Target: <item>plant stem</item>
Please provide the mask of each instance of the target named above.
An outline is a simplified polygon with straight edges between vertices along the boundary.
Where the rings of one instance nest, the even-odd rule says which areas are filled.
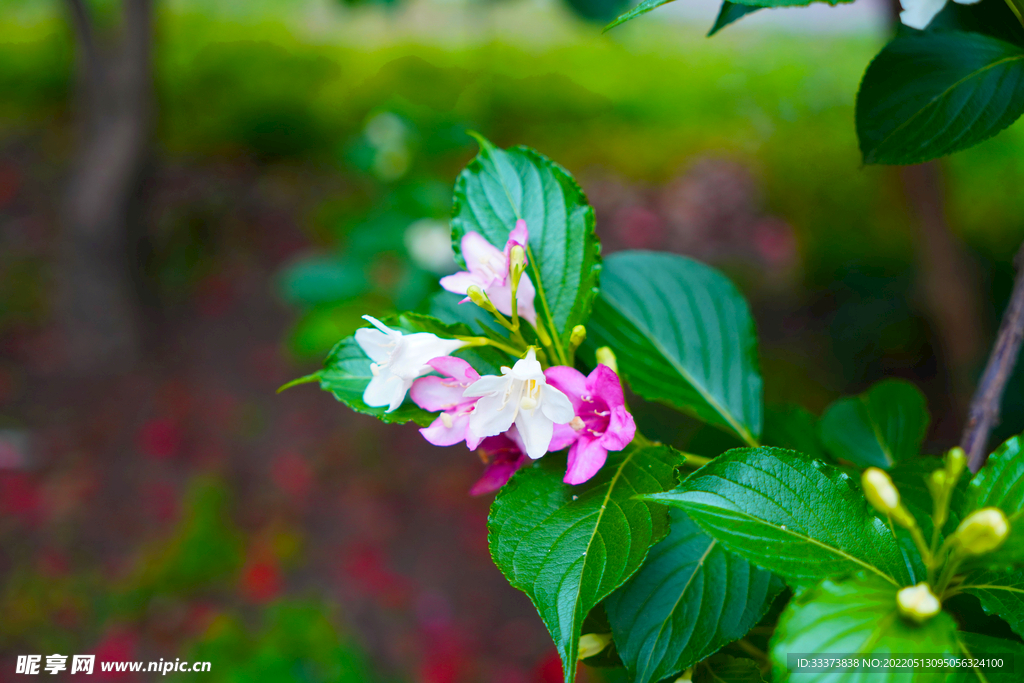
[[[464,337],[458,336],[457,339],[461,341],[467,342],[467,346],[492,346],[501,350],[516,358],[522,357],[525,349],[517,349],[497,341],[484,337]]]
[[[1015,366],[1024,334],[1024,249],[1023,246],[1014,259],[1018,271],[1009,303],[1004,313],[997,337],[969,410],[968,418],[961,441],[961,446],[967,454],[969,469],[975,473],[983,466],[987,458],[986,447],[991,429],[998,421],[1000,404],[1006,383]]]

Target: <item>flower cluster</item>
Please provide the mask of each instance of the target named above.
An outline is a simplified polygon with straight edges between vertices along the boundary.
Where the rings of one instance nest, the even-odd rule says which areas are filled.
[[[601,363],[587,376],[567,365],[544,366],[538,356],[539,348],[525,343],[520,318],[536,328],[537,338],[544,339],[533,302],[537,291],[526,272],[528,233],[526,222],[519,220],[501,251],[476,232],[468,232],[460,242],[468,270],[442,278],[440,284],[448,291],[468,295],[461,303],[474,302],[492,313],[511,334],[511,346],[481,338],[445,339],[428,332],[406,334],[366,315],[373,328],[358,329],[354,339],[371,361],[372,378],[363,392],[363,402],[372,407],[387,407],[387,413],[397,410],[408,395],[417,406],[438,416],[420,432],[432,445],[447,446],[463,442],[472,450],[477,450],[488,467],[470,493],[479,494],[499,489],[523,463],[569,447],[566,483],[579,484],[591,479],[604,465],[609,451],[623,450],[635,436],[635,424],[625,405],[620,379],[613,368]],[[489,344],[520,355],[511,366],[501,366],[500,375],[482,375],[466,360],[450,355],[462,347]],[[572,333],[572,344],[580,344],[586,332],[580,327]]]

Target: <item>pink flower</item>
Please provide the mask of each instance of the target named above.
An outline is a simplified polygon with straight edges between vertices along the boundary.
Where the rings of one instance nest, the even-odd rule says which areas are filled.
[[[420,407],[431,412],[442,411],[437,419],[429,426],[420,430],[427,441],[436,446],[449,446],[465,440],[470,449],[476,449],[482,439],[473,435],[469,428],[470,416],[478,399],[474,397],[464,397],[462,392],[481,377],[464,359],[448,356],[431,359],[426,364],[444,376],[427,376],[416,380],[410,391],[410,397]]]
[[[608,451],[621,451],[632,441],[636,429],[632,415],[626,410],[619,376],[610,368],[600,363],[587,377],[573,368],[564,366],[551,367],[544,372],[548,383],[568,396],[574,408],[575,416],[568,425],[557,425],[549,449],[555,451],[570,445],[565,483],[580,484],[592,478],[605,463]]]
[[[507,431],[499,435],[486,438],[480,444],[478,453],[486,466],[483,474],[470,490],[470,495],[477,496],[492,492],[501,488],[523,464],[528,461],[518,433],[514,425]]]
[[[465,234],[461,242],[461,250],[468,269],[443,278],[439,282],[446,291],[466,295],[470,286],[476,285],[482,289],[501,313],[507,316],[511,316],[511,279],[509,273],[509,260],[512,247],[518,245],[525,249],[528,239],[528,231],[525,221],[520,219],[510,234],[504,250],[500,251],[478,233],[472,231]],[[534,307],[535,288],[527,274],[523,273],[517,289],[517,313],[532,324],[536,324],[536,313]],[[460,303],[471,301],[468,297]]]

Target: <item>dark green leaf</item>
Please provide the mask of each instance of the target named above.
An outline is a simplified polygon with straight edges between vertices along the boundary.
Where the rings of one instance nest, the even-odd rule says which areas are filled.
[[[714,24],[707,35],[711,37],[728,25],[738,20],[748,14],[763,8],[762,6],[743,4],[729,0],[725,0],[721,7]]]
[[[856,111],[857,131],[865,163],[900,164],[918,163],[970,147],[994,135],[1011,124],[1024,112],[1024,48],[977,33],[950,31],[899,35],[876,57],[866,71],[857,99]]]
[[[574,680],[582,622],[590,611],[638,569],[650,547],[667,533],[667,510],[636,499],[636,495],[661,491],[673,484],[675,467],[683,461],[681,455],[665,446],[632,447],[611,455],[599,474],[585,484],[571,487],[562,483],[565,461],[550,455],[516,474],[494,499],[489,519],[489,542],[493,560],[512,585],[528,594],[551,634],[562,659],[566,682]]]
[[[985,570],[979,570],[968,575],[959,589],[977,597],[986,613],[996,615],[1004,619],[1018,635],[1024,635],[1024,572],[1020,571],[1009,572]]]
[[[413,421],[422,426],[430,424],[434,418],[434,414],[423,410],[407,399],[404,404],[391,413],[385,412],[387,407],[369,407],[362,400],[363,393],[372,376],[370,366],[371,362],[356,342],[353,335],[340,341],[329,354],[322,369],[314,375],[322,390],[331,392],[338,400],[357,412],[373,416],[387,423],[402,423]],[[394,329],[399,329],[406,333],[429,332],[448,339],[473,333],[464,325],[449,325],[429,316],[411,313],[404,313],[398,316],[387,318],[383,322]],[[510,357],[490,347],[461,349],[453,354],[465,358],[480,374],[500,374],[500,366],[508,363]]]
[[[987,566],[1002,565],[1024,565],[1024,436],[1015,436],[1005,442],[991,454],[983,467],[970,481],[964,508],[965,514],[983,507],[998,507],[1006,514],[1010,525],[1010,534],[1002,546],[991,554],[978,558],[976,562]]]
[[[588,325],[588,349],[609,345],[617,355],[620,369],[633,391],[645,399],[661,401],[738,435],[742,441],[755,446],[762,427],[762,382],[759,370],[754,326],[747,304],[731,282],[716,270],[685,257],[655,252],[628,251],[611,255],[605,262],[601,292]]]
[[[967,658],[983,658],[994,657],[1006,660],[1003,668],[997,669],[990,668],[979,671],[975,669],[964,669],[955,673],[949,677],[949,683],[1019,683],[1024,667],[1024,645],[1018,642],[985,635],[960,631],[956,634],[960,650]]]
[[[956,641],[956,625],[949,613],[941,612],[921,626],[906,621],[897,614],[896,595],[897,588],[876,578],[868,579],[859,578],[840,582],[826,580],[817,586],[798,595],[784,611],[772,640],[771,653],[776,680],[783,680],[789,668],[788,660],[791,655],[851,654],[882,657],[908,655],[953,655],[960,652]],[[944,672],[910,672],[893,668],[885,672],[864,670],[854,672],[802,673],[793,675],[791,679],[812,683],[839,681],[846,683],[934,682],[939,683],[949,676]]]
[[[634,8],[618,17],[604,28],[605,32],[617,26],[649,12],[657,8],[674,0],[644,0]]]
[[[945,7],[928,25],[926,31],[959,31],[982,34],[1024,46],[1024,28],[1004,0],[981,0],[983,1],[968,5],[951,2],[947,3]]]
[[[764,679],[759,668],[753,660],[736,658],[728,655],[718,655],[697,665],[692,679],[694,683],[763,683]]]
[[[301,260],[287,267],[280,275],[280,288],[283,297],[291,303],[308,306],[326,303],[339,303],[353,298],[369,289],[369,284],[361,267],[344,259],[317,256]]]
[[[658,681],[689,668],[730,642],[742,637],[759,621],[783,586],[777,577],[724,550],[719,543],[706,534],[679,509],[670,511],[670,535],[651,549],[642,567],[628,582],[606,599],[605,604],[618,652],[635,683]]]
[[[911,576],[891,532],[881,520],[868,513],[865,500],[848,475],[834,467],[783,449],[761,448],[731,450],[688,476],[678,488],[666,493],[650,495],[646,498],[679,507],[728,550],[793,582],[805,584],[820,579],[861,571],[873,574],[896,586],[910,584]]]
[[[888,469],[899,461],[918,456],[930,420],[924,395],[913,385],[901,380],[887,380],[873,385],[868,391],[858,396],[843,398],[830,405],[819,421],[821,439],[826,449],[835,457],[862,467],[873,466]]]
[[[479,154],[462,172],[456,181],[452,223],[453,243],[457,258],[461,261],[461,239],[467,232],[476,231],[498,248],[503,248],[518,218],[526,221],[529,232],[527,272],[538,290],[535,303],[539,325],[544,325],[565,348],[574,325],[586,323],[597,290],[600,261],[600,245],[594,233],[594,213],[582,191],[568,172],[536,151],[523,147],[501,150],[479,137],[481,148]]]
[[[818,437],[818,420],[811,412],[796,404],[787,404],[783,405],[768,405],[765,409],[763,439],[764,445],[781,447],[796,451],[817,459],[824,459],[828,458]]]

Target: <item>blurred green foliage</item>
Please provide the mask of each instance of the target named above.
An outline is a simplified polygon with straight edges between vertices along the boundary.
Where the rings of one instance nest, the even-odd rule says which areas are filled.
[[[283,683],[368,683],[374,679],[363,654],[342,637],[319,603],[295,601],[278,601],[263,611],[258,629],[251,628],[236,616],[226,614],[217,616],[204,635],[190,648],[186,657],[194,661],[212,662],[211,671],[196,677],[216,683],[237,683],[259,680],[265,680]]]

